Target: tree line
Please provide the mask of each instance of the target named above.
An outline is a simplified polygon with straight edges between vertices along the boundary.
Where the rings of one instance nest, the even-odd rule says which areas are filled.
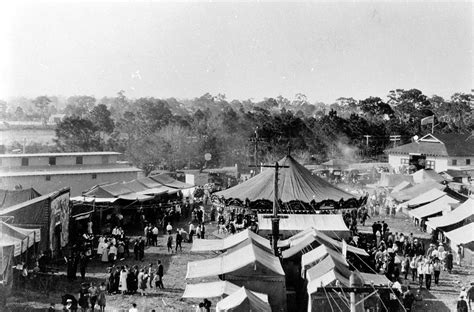
[[[224,94],[212,95],[208,93],[193,99],[179,100],[175,98],[161,99],[150,97],[135,99],[128,98],[122,90],[114,97],[106,97],[99,100],[92,96],[70,96],[60,109],[51,107],[57,98],[40,96],[30,102],[34,107],[36,118],[45,119],[54,112],[61,112],[67,115],[56,126],[55,148],[59,151],[94,151],[111,150],[122,152],[126,158],[147,172],[157,169],[173,170],[186,168],[193,169],[207,167],[229,166],[237,164],[245,166],[254,162],[255,141],[258,141],[257,156],[261,162],[274,161],[291,150],[291,154],[306,163],[318,163],[331,158],[358,158],[369,159],[381,154],[391,144],[390,135],[400,135],[400,144],[408,142],[416,135],[422,135],[431,131],[431,125],[421,125],[420,119],[435,115],[435,133],[471,133],[474,129],[473,114],[473,94],[455,93],[448,100],[438,96],[427,96],[417,89],[389,91],[386,101],[376,96],[360,100],[349,98],[339,98],[333,104],[310,103],[304,94],[296,94],[292,101],[281,96],[260,101],[246,100],[227,100]],[[7,102],[0,102],[0,115],[8,119],[9,115]],[[204,160],[205,153],[211,154],[211,161]],[[10,113],[16,114],[18,109],[10,109]]]

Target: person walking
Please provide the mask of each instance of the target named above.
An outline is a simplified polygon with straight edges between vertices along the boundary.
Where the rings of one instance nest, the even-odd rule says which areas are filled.
[[[446,268],[449,274],[453,273],[452,272],[453,266],[453,255],[451,251],[452,250],[449,250],[446,256],[445,260],[446,264]]]
[[[161,264],[161,260],[158,260],[158,262],[157,275],[159,276],[158,283],[157,287],[161,289],[164,289],[163,280],[164,272],[164,268],[162,262]]]
[[[140,271],[137,278],[138,280],[138,286],[140,294],[143,296],[145,295],[146,285],[146,281],[144,269],[140,269]]]
[[[423,265],[423,258],[420,257],[417,264],[417,273],[419,281],[419,288],[422,289],[423,287],[424,274]]]
[[[140,236],[138,244],[139,258],[140,261],[144,261],[144,257],[145,243],[143,238],[141,237]]]
[[[171,233],[169,236],[168,234],[167,243],[168,252],[171,252],[172,254],[173,250],[172,246],[173,240]]]
[[[167,227],[166,225],[166,230],[168,233],[168,235],[171,235],[173,227],[172,226],[170,222],[169,221]]]
[[[423,264],[423,269],[425,281],[425,283],[427,290],[430,290],[431,286],[432,277],[433,271],[433,266],[431,262],[427,259],[426,260],[424,266]]]
[[[182,250],[182,244],[181,246],[183,238],[181,233],[180,230],[179,228],[176,234],[176,243],[175,250],[177,254],[178,248],[178,246],[181,252]]]
[[[439,283],[439,279],[441,270],[441,265],[439,259],[434,259],[433,267],[434,277],[434,282],[437,287]]]
[[[105,312],[106,302],[106,287],[104,283],[101,283],[100,287],[99,288],[97,300],[97,304],[99,305],[100,311],[101,312]]]
[[[201,228],[201,239],[204,239],[205,237],[205,228],[204,223],[202,223]]]
[[[153,244],[154,246],[158,246],[158,240],[159,230],[157,226],[155,225],[152,230],[152,236],[153,240],[152,238]]]
[[[417,277],[417,257],[412,257],[410,261],[410,266],[412,277],[412,282],[416,282],[415,281]]]
[[[89,307],[89,297],[88,286],[86,283],[82,283],[81,286],[81,288],[79,292],[79,298],[78,302],[82,312],[87,312],[87,311]]]
[[[95,306],[97,302],[99,293],[99,289],[95,286],[93,282],[92,281],[88,290],[89,292],[89,296],[91,312],[94,312]]]
[[[470,287],[467,292],[467,299],[470,311],[471,309],[472,311],[471,301],[474,301],[474,282],[471,282]]]

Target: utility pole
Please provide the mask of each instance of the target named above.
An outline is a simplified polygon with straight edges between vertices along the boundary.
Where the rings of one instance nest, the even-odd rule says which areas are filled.
[[[393,143],[393,147],[396,147],[396,142],[400,141],[401,140],[401,136],[399,135],[390,135],[390,141],[394,142]]]
[[[273,207],[273,211],[272,215],[268,216],[264,216],[264,218],[271,218],[272,222],[272,240],[274,255],[278,257],[279,255],[278,251],[279,229],[279,220],[282,218],[287,218],[287,216],[278,216],[278,204],[279,196],[278,191],[279,169],[282,168],[289,168],[289,166],[279,165],[278,162],[275,162],[275,165],[264,165],[260,167],[275,168],[274,179],[274,192]]]
[[[258,174],[257,173],[256,171],[258,167],[259,169],[258,156],[258,144],[259,142],[263,142],[266,140],[264,139],[259,137],[258,134],[258,127],[256,127],[254,132],[255,134],[255,136],[249,139],[249,141],[254,143],[254,161],[255,171],[254,175]]]

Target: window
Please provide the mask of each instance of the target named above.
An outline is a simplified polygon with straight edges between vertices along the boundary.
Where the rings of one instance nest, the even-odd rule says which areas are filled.
[[[92,179],[97,179],[97,174],[95,173],[92,174]]]
[[[470,165],[471,163],[471,159],[466,159],[466,165]]]
[[[51,181],[51,176],[50,175],[46,175],[45,178],[46,181]]]
[[[49,165],[53,166],[56,165],[56,157],[49,157]]]
[[[405,158],[402,158],[401,160],[401,164],[404,165],[408,165],[409,163],[409,159]]]
[[[77,156],[76,159],[76,164],[78,165],[82,165],[83,163],[83,157],[81,156]]]
[[[425,168],[428,169],[435,169],[435,161],[427,160],[425,163]]]
[[[21,160],[21,166],[28,166],[29,164],[29,158],[23,157]]]
[[[455,166],[457,165],[457,160],[455,159],[452,160],[452,165]]]

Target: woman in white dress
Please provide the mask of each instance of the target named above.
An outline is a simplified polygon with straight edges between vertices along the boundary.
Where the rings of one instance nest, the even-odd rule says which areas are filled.
[[[102,256],[104,249],[107,245],[105,243],[105,239],[102,235],[99,239],[98,245],[97,248],[97,253],[99,256],[100,257]]]
[[[106,263],[108,262],[108,245],[106,241],[104,243],[104,247],[102,251],[101,262]]]
[[[128,273],[124,266],[123,266],[120,274],[119,283],[119,290],[124,294],[128,291],[127,282],[127,277]]]

